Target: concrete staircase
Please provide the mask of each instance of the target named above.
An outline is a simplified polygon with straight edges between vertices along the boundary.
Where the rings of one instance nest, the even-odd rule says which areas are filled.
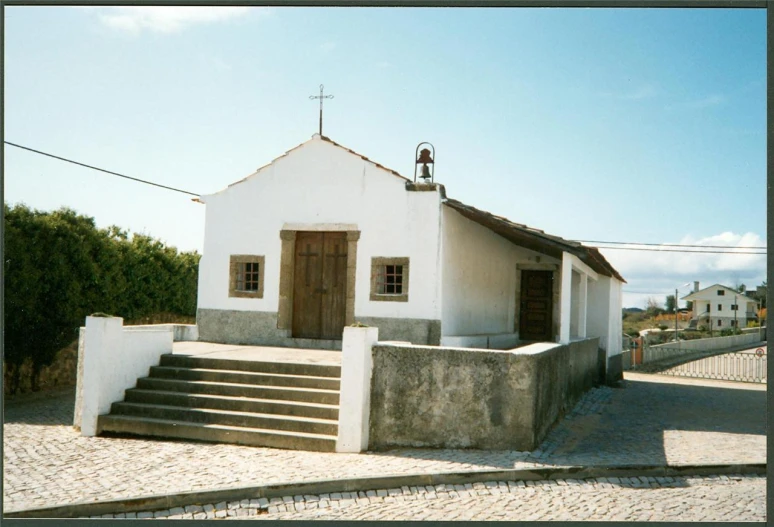
[[[289,449],[334,452],[338,430],[340,366],[304,363],[247,361],[167,354],[161,357],[160,365],[151,368],[149,377],[138,379],[136,387],[125,391],[125,401],[113,403],[110,414],[99,416],[97,434],[141,435]]]

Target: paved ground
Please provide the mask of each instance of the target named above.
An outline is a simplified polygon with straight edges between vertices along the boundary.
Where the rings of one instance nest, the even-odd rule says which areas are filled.
[[[764,476],[726,476],[658,478],[599,478],[587,480],[558,480],[533,482],[495,481],[462,485],[437,485],[433,487],[405,487],[354,493],[339,493],[237,501],[159,511],[115,515],[116,518],[290,520],[506,520],[530,521],[553,520],[684,521],[765,521],[766,497],[766,481]]]
[[[265,484],[379,475],[474,471],[484,469],[522,469],[560,465],[696,464],[765,463],[766,386],[748,384],[628,374],[623,389],[603,388],[592,390],[534,452],[438,450],[404,449],[378,453],[358,454],[312,453],[240,446],[136,439],[82,437],[71,427],[74,397],[72,391],[51,397],[34,396],[6,402],[4,436],[4,511],[81,502]]]
[[[262,346],[235,345],[193,341],[180,341],[173,343],[173,354],[180,355],[192,355],[215,359],[233,359],[253,361],[286,362],[298,362],[316,364],[334,365],[340,366],[342,353],[338,351]]]

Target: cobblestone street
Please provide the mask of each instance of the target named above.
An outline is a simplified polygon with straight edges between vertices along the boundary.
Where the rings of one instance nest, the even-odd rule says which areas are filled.
[[[73,394],[69,392],[50,397],[19,398],[6,403],[4,437],[4,511],[73,503],[193,491],[354,477],[508,469],[525,469],[558,465],[701,464],[766,463],[765,411],[766,405],[765,386],[717,381],[688,380],[628,373],[623,389],[603,387],[590,391],[534,452],[499,451],[429,450],[407,449],[365,454],[337,454],[294,451],[217,444],[121,438],[83,438],[72,428]],[[763,483],[745,478],[736,485],[749,485],[763,493]],[[513,494],[511,507],[519,507],[519,495]],[[698,494],[716,492],[705,485]],[[667,492],[688,492],[684,487]],[[654,507],[661,500],[653,498]]]
[[[732,476],[645,478],[600,478],[585,480],[557,480],[532,482],[496,481],[459,485],[443,485],[372,490],[367,492],[288,496],[283,498],[258,499],[189,506],[168,510],[102,516],[106,518],[307,520],[504,520],[530,521],[551,520],[674,521],[764,521],[766,504],[765,476]]]

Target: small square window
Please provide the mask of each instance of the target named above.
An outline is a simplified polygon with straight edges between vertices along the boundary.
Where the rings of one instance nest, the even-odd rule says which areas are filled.
[[[409,259],[404,257],[372,257],[371,280],[371,289],[370,300],[375,301],[397,301],[408,302],[409,273]]]
[[[718,311],[722,311],[722,304],[718,304],[718,308],[717,309]]]
[[[731,310],[738,311],[738,305],[734,304],[735,305],[731,305]]]
[[[717,290],[717,295],[720,296],[724,296],[725,294],[725,290]]]
[[[717,326],[721,326],[722,325],[722,321],[721,320],[717,320]]]
[[[264,281],[263,277],[264,273],[264,265],[265,257],[252,255],[231,255],[230,260],[229,297],[256,298],[262,298]]]

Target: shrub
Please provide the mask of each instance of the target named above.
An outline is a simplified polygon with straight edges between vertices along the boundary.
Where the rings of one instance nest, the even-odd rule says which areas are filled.
[[[147,236],[134,235],[130,241],[127,234],[116,227],[97,229],[93,219],[66,208],[48,213],[29,209],[26,205],[5,206],[5,321],[5,365],[8,371],[9,393],[15,393],[19,387],[22,363],[31,361],[32,388],[37,389],[37,379],[41,369],[50,364],[57,352],[77,338],[77,331],[87,315],[96,312],[106,312],[129,319],[135,319],[163,312],[185,315],[195,314],[199,254],[195,253],[180,253]]]

